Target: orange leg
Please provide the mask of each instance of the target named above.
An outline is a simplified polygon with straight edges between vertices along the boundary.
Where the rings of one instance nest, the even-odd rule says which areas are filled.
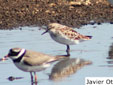
[[[37,83],[37,76],[35,71],[34,73],[35,79],[35,83]]]

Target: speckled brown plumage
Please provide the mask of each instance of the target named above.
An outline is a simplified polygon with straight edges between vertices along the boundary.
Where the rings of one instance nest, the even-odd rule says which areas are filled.
[[[63,25],[57,23],[53,23],[49,25],[50,27],[50,29],[55,28],[57,30],[55,32],[59,34],[62,34],[70,39],[77,40],[81,39],[86,40],[88,40],[92,38],[88,36],[85,36],[81,34],[74,30],[73,29],[73,28]],[[53,25],[57,24],[55,25],[60,25],[56,27],[51,26],[51,25],[55,24]]]

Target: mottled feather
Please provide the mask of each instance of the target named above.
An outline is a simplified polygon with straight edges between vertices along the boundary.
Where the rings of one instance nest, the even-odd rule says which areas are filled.
[[[71,40],[71,39],[74,40],[81,40],[79,39],[84,40],[89,40],[90,38],[90,37],[82,35],[76,31],[74,30],[73,29],[73,28],[67,26],[61,25],[57,28],[56,29],[56,34],[60,34],[64,36],[65,34],[65,38],[66,37]],[[58,29],[58,30],[57,31],[57,29]]]

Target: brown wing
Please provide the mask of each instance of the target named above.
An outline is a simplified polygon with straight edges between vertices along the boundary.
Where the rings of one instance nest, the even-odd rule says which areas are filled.
[[[55,57],[41,53],[27,50],[27,51],[24,57],[24,61],[23,61],[25,64],[33,66],[34,65],[40,65],[44,63],[51,62],[49,61],[54,61],[55,59]]]
[[[68,37],[68,38],[76,40],[79,39],[83,39],[86,40],[84,39],[88,40],[90,38],[87,36],[82,35],[74,30],[70,27],[64,26],[66,27],[64,27],[60,29],[61,33],[62,33]]]

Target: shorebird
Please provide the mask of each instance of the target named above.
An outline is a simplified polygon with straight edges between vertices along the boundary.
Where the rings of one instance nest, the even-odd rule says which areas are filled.
[[[42,35],[48,32],[53,40],[54,40],[59,43],[66,45],[67,47],[66,51],[68,56],[70,56],[70,49],[69,45],[79,44],[77,43],[87,40],[89,40],[93,37],[91,36],[85,36],[79,33],[74,30],[73,29],[73,28],[67,26],[57,23],[52,23],[48,24],[48,26],[44,27],[41,28],[46,29],[46,31],[42,33]]]
[[[56,61],[64,57],[65,56],[51,56],[46,54],[33,51],[24,49],[25,48],[11,48],[9,51],[8,55],[5,56],[5,58],[6,58],[10,57],[8,58],[12,59],[13,62],[16,66],[17,67],[21,70],[26,72],[30,72],[31,78],[31,82],[33,82],[33,77],[32,73],[34,73],[35,77],[34,75],[35,79],[35,84],[37,81],[36,71],[37,72],[42,71],[43,70],[50,66],[52,62]]]

